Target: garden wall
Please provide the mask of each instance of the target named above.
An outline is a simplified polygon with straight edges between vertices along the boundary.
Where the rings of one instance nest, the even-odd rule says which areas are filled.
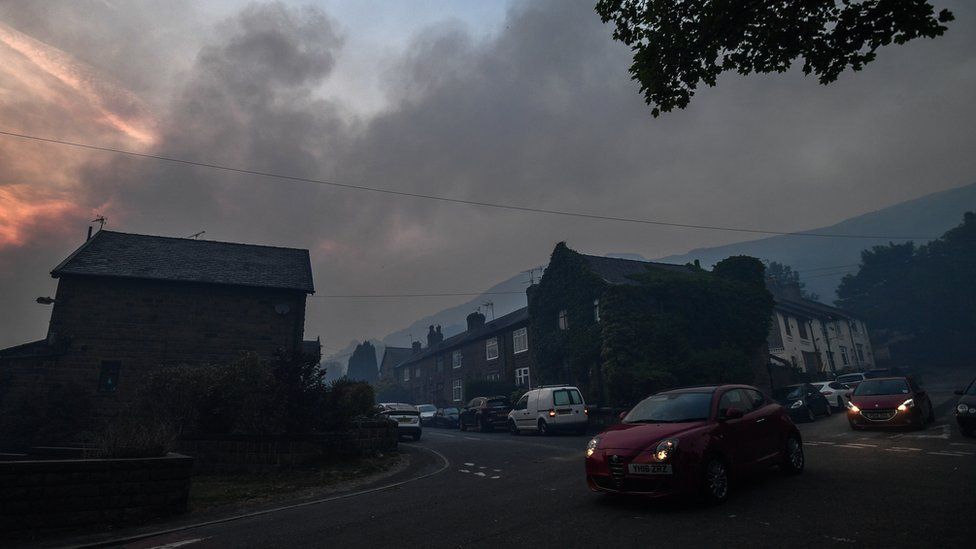
[[[96,524],[115,524],[180,513],[186,510],[194,459],[178,454],[170,454],[164,457],[117,459],[53,459],[0,461],[0,533],[43,528],[46,532],[56,528]]]
[[[353,458],[374,455],[378,452],[389,452],[397,449],[398,437],[396,423],[384,419],[354,422],[347,430],[307,435],[215,435],[180,439],[176,444],[177,451],[195,458],[197,471],[265,471],[288,467],[314,464],[332,460]]]

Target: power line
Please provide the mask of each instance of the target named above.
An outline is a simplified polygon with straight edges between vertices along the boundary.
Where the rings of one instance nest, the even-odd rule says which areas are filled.
[[[321,298],[333,298],[337,299],[344,298],[354,298],[358,299],[367,298],[420,298],[443,297],[473,297],[487,295],[525,295],[525,292],[509,291],[511,292],[470,292],[448,293],[420,293],[398,294],[338,294],[312,295],[308,297]]]
[[[873,239],[896,240],[930,240],[934,237],[845,234],[781,231],[761,229],[682,223],[565,211],[508,204],[461,199],[345,183],[265,172],[185,159],[142,153],[126,150],[42,137],[0,130],[0,135],[41,142],[157,160],[242,174],[300,182],[400,196],[490,208],[590,219],[680,228],[772,235],[835,238]]]

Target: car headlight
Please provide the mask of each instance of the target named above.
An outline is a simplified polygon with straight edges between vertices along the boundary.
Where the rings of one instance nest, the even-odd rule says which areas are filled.
[[[914,407],[914,400],[912,399],[907,399],[907,400],[897,407],[897,410],[901,412],[906,412],[910,408]]]
[[[801,400],[797,400],[789,407],[792,409],[796,409],[802,407],[805,403]]]
[[[659,443],[655,451],[655,456],[659,462],[664,462],[669,460],[676,452],[678,445],[679,439],[673,438],[663,440]]]
[[[846,404],[847,408],[852,412],[857,413],[860,411],[859,407],[854,404],[853,402],[849,401]]]
[[[964,403],[959,403],[956,409],[958,414],[966,414],[964,413],[976,414],[976,407],[971,407]]]
[[[595,453],[601,437],[597,436],[592,438],[587,444],[585,454],[587,458],[591,457]]]

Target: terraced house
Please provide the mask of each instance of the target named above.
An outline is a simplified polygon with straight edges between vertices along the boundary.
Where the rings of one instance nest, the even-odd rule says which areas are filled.
[[[467,316],[467,329],[462,333],[445,339],[432,326],[427,338],[427,347],[421,347],[419,342],[415,343],[413,355],[393,368],[396,381],[409,392],[413,403],[429,403],[441,406],[459,405],[477,395],[466,395],[466,386],[469,382],[482,380],[503,382],[518,387],[528,387],[532,382],[533,363],[530,350],[531,342],[528,331],[528,308],[523,308],[490,321],[479,311]]]

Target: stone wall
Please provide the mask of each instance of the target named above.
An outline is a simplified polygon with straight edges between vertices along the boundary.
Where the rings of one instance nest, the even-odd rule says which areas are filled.
[[[40,529],[47,531],[58,528],[97,524],[118,524],[180,513],[186,510],[193,459],[176,453],[165,457],[128,459],[59,459],[0,461],[0,533]]]
[[[386,420],[356,421],[348,430],[308,435],[227,435],[180,439],[176,444],[177,451],[195,458],[197,471],[266,471],[296,466],[309,465],[332,460],[345,459],[374,455],[378,452],[391,452],[397,448],[398,436],[396,423]]]

